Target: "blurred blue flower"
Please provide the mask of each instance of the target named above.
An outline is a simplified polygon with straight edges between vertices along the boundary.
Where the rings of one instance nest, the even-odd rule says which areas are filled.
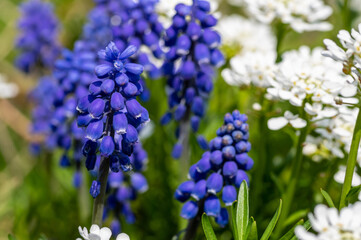
[[[16,47],[20,52],[15,61],[16,66],[21,70],[27,73],[33,70],[37,67],[51,68],[56,59],[59,55],[60,51],[60,45],[58,41],[59,23],[54,13],[52,4],[44,2],[40,0],[29,0],[29,1],[21,5],[21,18],[18,22],[18,26],[20,33],[16,41]]]
[[[162,124],[167,124],[172,116],[178,122],[190,123],[193,131],[197,133],[200,120],[205,114],[207,98],[212,90],[213,86],[214,68],[218,68],[224,64],[224,58],[218,47],[221,43],[221,39],[218,33],[211,28],[216,25],[217,21],[210,12],[210,5],[208,1],[204,0],[194,0],[191,6],[181,3],[175,6],[176,12],[172,24],[165,32],[164,38],[165,46],[170,49],[165,54],[165,61],[162,68],[163,72],[167,79],[167,89],[169,110],[162,119]],[[203,149],[208,149],[207,144],[204,139],[200,137],[198,141]],[[181,135],[185,133],[178,134],[179,141],[183,141]],[[173,152],[177,153],[178,145],[176,145]],[[180,157],[180,154],[172,154],[175,157]]]
[[[181,212],[181,216],[187,219],[194,218],[200,209],[210,216],[215,217],[218,224],[223,227],[228,223],[228,214],[226,210],[222,205],[221,202],[226,206],[230,206],[236,200],[237,194],[237,190],[243,181],[249,182],[246,172],[251,169],[253,165],[253,161],[247,154],[250,150],[251,146],[248,140],[249,134],[247,120],[247,116],[236,110],[232,114],[227,113],[224,118],[224,125],[217,130],[217,137],[210,141],[209,146],[210,150],[204,153],[199,161],[190,167],[189,174],[189,180],[181,184],[175,192],[175,198],[181,202],[185,202]],[[245,147],[236,147],[240,145]]]

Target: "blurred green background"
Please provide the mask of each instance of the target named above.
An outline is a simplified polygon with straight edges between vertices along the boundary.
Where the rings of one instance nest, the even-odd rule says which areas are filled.
[[[31,109],[27,96],[28,91],[35,86],[37,79],[33,76],[27,76],[15,69],[12,63],[16,53],[14,42],[17,33],[16,22],[19,15],[19,0],[0,0],[0,72],[6,76],[8,81],[16,83],[21,91],[15,99],[10,99],[11,106],[0,104],[0,115],[17,116],[17,108],[25,118],[10,127],[0,119],[0,240],[7,239],[7,234],[12,232],[19,240],[37,239],[42,235],[49,239],[74,239],[79,236],[77,229],[78,225],[90,227],[90,220],[92,199],[88,192],[89,182],[79,193],[72,185],[72,171],[60,168],[58,164],[60,153],[44,154],[36,158],[31,156],[28,150],[27,134],[26,130]],[[123,224],[123,231],[129,234],[132,239],[170,239],[187,225],[179,216],[181,204],[174,200],[173,193],[183,177],[179,171],[179,163],[170,156],[175,139],[174,133],[175,125],[171,124],[164,127],[159,125],[159,119],[168,107],[164,88],[165,80],[151,81],[147,80],[147,84],[152,94],[149,102],[144,103],[155,125],[154,134],[144,142],[144,147],[148,151],[149,159],[148,167],[145,173],[149,184],[149,190],[143,194],[132,204],[137,220],[134,225]],[[251,213],[256,219],[261,232],[264,228],[278,206],[280,191],[290,173],[288,165],[293,156],[294,134],[284,131],[260,133],[260,114],[251,109],[252,104],[259,101],[259,89],[248,88],[240,89],[228,85],[218,76],[215,80],[215,88],[210,97],[207,115],[201,124],[200,132],[209,140],[215,137],[215,131],[222,124],[224,114],[237,109],[249,115],[252,149],[250,153],[255,162],[255,170],[257,166],[257,156],[265,149],[260,149],[257,143],[263,137],[267,142],[267,159],[271,167],[266,169],[268,176],[262,186],[254,186],[251,182]],[[327,188],[330,194],[338,199],[340,186],[332,181],[332,169],[336,169],[342,160],[334,162],[324,161],[317,163],[307,161],[300,183],[294,208],[303,209],[294,216],[295,220],[305,216],[308,210],[313,208],[316,203],[323,202],[318,188]],[[79,36],[87,14],[93,5],[92,0],[54,0],[55,10],[63,26],[61,30],[61,43],[71,49],[73,43]],[[323,38],[335,38],[337,31],[342,28],[349,28],[356,13],[348,12],[350,19],[345,22],[341,14],[338,1],[328,1],[334,8],[334,13],[329,21],[334,24],[334,31],[323,33],[310,33],[298,34],[293,32],[287,35],[280,51],[296,48],[302,45],[321,46]],[[203,153],[196,143],[195,136],[191,136],[192,162],[196,162]],[[241,9],[231,7],[222,1],[220,8],[221,14],[242,13]],[[230,229],[216,229],[221,239],[231,239]],[[262,193],[256,198],[252,197],[252,191],[259,187]],[[274,107],[274,112],[269,112],[266,116],[270,116],[284,106],[280,104]],[[198,238],[204,239],[200,228]]]

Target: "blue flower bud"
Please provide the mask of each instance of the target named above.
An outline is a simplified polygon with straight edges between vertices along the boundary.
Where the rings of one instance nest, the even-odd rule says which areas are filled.
[[[82,173],[78,171],[76,171],[73,177],[73,186],[76,188],[80,188],[80,187],[82,184]]]
[[[183,183],[179,185],[175,193],[175,198],[179,201],[183,202],[189,199],[190,195],[192,192],[194,188],[195,184],[192,180],[184,182]]]
[[[181,156],[183,148],[181,144],[177,143],[178,144],[174,145],[172,152],[172,157],[176,159],[179,159]]]
[[[193,100],[196,95],[196,90],[192,87],[190,87],[186,89],[185,97],[186,101],[186,104],[190,105],[193,101]]]
[[[92,140],[87,140],[83,146],[82,151],[82,152],[84,156],[93,155],[96,153],[97,147],[97,142],[91,141]]]
[[[143,71],[143,66],[139,64],[131,63],[126,63],[124,66],[125,69],[129,72],[136,75],[140,75]]]
[[[102,137],[103,133],[103,121],[101,120],[98,120],[90,122],[86,129],[86,138],[91,139],[89,140],[95,141],[100,138]]]
[[[123,86],[127,84],[129,82],[129,78],[126,74],[123,73],[119,74],[117,77],[116,75],[115,81],[119,86]]]
[[[131,170],[132,168],[129,157],[127,155],[123,154],[117,154],[118,158],[119,156],[119,161],[123,172],[127,172]]]
[[[170,122],[172,118],[172,113],[170,112],[166,112],[168,113],[165,113],[162,117],[160,121],[161,125],[165,125],[169,123]]]
[[[209,195],[206,199],[205,201],[204,208],[205,213],[209,216],[217,217],[220,213],[221,209],[221,204],[218,198],[214,195]]]
[[[235,142],[238,142],[242,140],[243,138],[243,133],[240,131],[236,130],[232,132],[232,137]],[[237,146],[236,144],[236,149],[238,153],[238,151]]]
[[[192,201],[187,201],[183,206],[181,210],[181,217],[185,218],[186,219],[191,219],[195,217],[197,215],[198,211],[198,206],[196,202]]]
[[[100,64],[102,65],[97,65],[95,68],[95,74],[96,74],[98,78],[104,78],[108,77],[110,73],[113,69],[113,66],[112,66],[108,64]]]
[[[191,194],[192,197],[198,201],[204,198],[207,192],[206,189],[206,180],[199,180],[195,185]]]
[[[110,163],[110,168],[112,172],[117,173],[119,172],[121,166],[120,165],[119,158],[117,154],[112,154],[109,159]]]
[[[213,48],[217,47],[220,43],[221,39],[218,33],[214,31],[209,29],[205,29],[203,33],[202,39],[204,43],[208,45],[208,47]]]
[[[138,49],[133,45],[128,46],[121,54],[120,53],[119,59],[123,60],[128,58],[136,53]]]
[[[200,9],[205,12],[209,12],[211,9],[210,3],[207,1],[203,0],[199,0],[196,2],[196,6],[200,8],[198,9]]]
[[[110,104],[112,109],[116,111],[119,110],[123,109],[124,107],[124,98],[121,93],[117,92],[114,92],[111,96]]]
[[[131,177],[131,184],[137,192],[142,193],[148,190],[148,186],[146,178],[140,173],[134,173]]]
[[[196,73],[196,67],[193,61],[188,60],[184,62],[181,67],[180,74],[184,79],[188,80],[194,78]]]
[[[96,198],[100,193],[100,182],[98,181],[93,181],[90,189],[90,193],[93,198]]]
[[[181,16],[186,16],[190,14],[191,12],[191,8],[188,6],[182,3],[180,3],[175,6],[175,10],[177,13],[178,14]]]
[[[226,208],[221,208],[221,212],[220,213],[215,219],[216,223],[222,227],[224,227],[228,224],[229,218],[228,212]]]
[[[234,158],[236,154],[235,150],[233,146],[227,146],[222,149],[223,156],[227,159],[232,159]]]
[[[138,89],[136,85],[130,82],[128,82],[123,89],[124,93],[125,93],[126,97],[133,97],[137,95],[138,91]]]
[[[109,173],[108,182],[110,187],[112,188],[116,188],[120,186],[121,186],[124,177],[122,172],[111,172]]]
[[[93,170],[95,167],[96,162],[97,158],[95,154],[88,154],[86,158],[85,165],[88,171]]]
[[[177,49],[176,53],[180,55],[184,55],[188,54],[190,48],[192,43],[191,42],[191,41],[187,35],[182,35],[178,37],[176,44],[176,49]]]
[[[224,65],[225,61],[224,55],[222,53],[219,49],[214,49],[211,54],[211,63],[217,67],[222,67],[220,66]]]
[[[211,27],[215,26],[217,24],[217,20],[214,16],[210,15],[209,15],[205,17],[202,22],[202,27],[208,28]]]
[[[238,142],[235,146],[237,153],[242,153],[249,152],[251,148],[251,144],[249,142],[241,141],[239,142]]]
[[[185,105],[181,104],[179,105],[178,106],[174,113],[174,118],[176,121],[180,121],[183,117],[186,112],[186,110],[187,110]]]
[[[191,119],[191,127],[193,131],[193,132],[197,132],[199,127],[200,119],[198,116],[192,116]]]
[[[133,143],[137,142],[138,138],[138,133],[136,129],[130,124],[128,124],[127,129],[125,135],[125,139],[127,143]]]
[[[203,117],[205,109],[204,110],[204,105],[203,101],[201,97],[198,96],[194,98],[191,109],[194,114],[200,117]]]
[[[89,125],[89,123],[94,119],[89,115],[91,114],[79,114],[77,118],[77,125],[80,127],[84,127]]]
[[[212,150],[220,150],[222,147],[222,137],[218,137],[214,138],[211,142],[210,146]]]
[[[212,152],[210,159],[211,163],[216,166],[220,166],[223,162],[223,159],[222,152],[218,150],[216,150]]]
[[[197,141],[199,145],[201,148],[201,149],[206,150],[208,150],[209,146],[208,147],[208,143],[207,141],[203,136],[199,135],[198,137],[197,135]]]
[[[123,185],[121,185],[117,190],[116,194],[116,198],[119,202],[123,202],[129,199],[129,198],[131,194],[130,189],[127,187]]]
[[[223,187],[222,195],[222,199],[226,206],[231,206],[234,201],[236,201],[237,196],[237,192],[235,187],[232,185],[227,185]]]
[[[105,80],[104,80],[101,86],[101,90],[106,94],[109,94],[113,92],[114,90],[115,84],[113,80],[107,79]]]
[[[208,48],[205,44],[199,43],[195,45],[195,58],[198,62],[200,64],[209,63],[210,61],[211,56],[210,52]]]
[[[114,236],[116,236],[120,234],[121,232],[121,226],[120,222],[116,219],[115,219],[111,222],[110,227],[112,234],[114,234]]]
[[[194,41],[196,41],[200,36],[202,31],[201,27],[196,23],[197,22],[191,21],[188,25],[186,32],[187,35]]]
[[[108,157],[114,152],[115,146],[113,138],[110,136],[104,136],[102,140],[99,149],[102,156]]]
[[[224,135],[222,138],[222,145],[226,146],[231,145],[233,144],[233,140],[231,136],[229,135]]]
[[[126,115],[124,113],[120,112],[116,113],[115,113],[113,117],[113,127],[116,133],[121,134],[122,134],[126,133],[128,125],[128,121]]]
[[[196,170],[200,173],[207,173],[211,168],[210,159],[206,157],[202,157],[196,164]]]
[[[105,101],[103,99],[99,98],[98,98],[91,102],[89,108],[89,112],[92,117],[97,119],[101,117],[104,112],[105,106]]]
[[[133,117],[137,119],[137,118],[141,117],[142,109],[141,105],[139,103],[136,99],[131,99],[127,101],[126,102],[126,107],[129,114]]]
[[[181,29],[185,27],[186,26],[186,22],[185,18],[179,15],[175,15],[173,18],[173,24],[172,26],[176,29]]]
[[[60,160],[60,163],[59,163],[61,167],[67,167],[71,165],[70,160],[68,157],[68,155],[67,157],[64,153],[64,156],[63,154]]]
[[[252,158],[249,158],[244,168],[244,170],[248,171],[248,170],[252,169],[252,168],[254,164],[254,162]]]
[[[241,170],[238,170],[237,173],[235,180],[235,185],[238,189],[239,188],[242,182],[245,181],[246,181],[249,186],[249,180],[248,176],[245,171]]]
[[[218,173],[213,173],[208,177],[207,182],[207,192],[214,194],[220,192],[223,186],[223,176]]]
[[[227,161],[223,166],[223,172],[222,170],[223,176],[230,178],[233,178],[237,173],[238,168],[236,163],[233,161]]]

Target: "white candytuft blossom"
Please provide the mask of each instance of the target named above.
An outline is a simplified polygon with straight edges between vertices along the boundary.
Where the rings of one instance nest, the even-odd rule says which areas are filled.
[[[297,129],[300,129],[305,127],[307,123],[304,119],[298,117],[298,115],[295,115],[290,112],[291,111],[286,111],[282,117],[277,117],[269,119],[268,123],[268,128],[272,130],[278,130],[284,127],[288,124]]]
[[[112,233],[110,229],[106,227],[100,228],[98,225],[94,224],[93,224],[88,232],[87,228],[84,227],[83,230],[79,225],[79,233],[84,240],[109,240],[111,237]],[[122,233],[117,236],[116,240],[130,240],[129,236],[127,234],[123,233]],[[77,238],[77,240],[81,240],[83,239]]]
[[[332,29],[332,25],[325,21],[332,13],[332,8],[324,3],[322,0],[248,0],[243,0],[251,16],[264,23],[270,23],[276,19],[285,24],[289,24],[291,28],[298,32],[311,31],[327,31]]]
[[[18,93],[18,87],[14,83],[10,83],[6,82],[5,76],[1,74],[0,75],[0,99],[3,98],[11,98],[15,97]]]
[[[270,78],[274,77],[276,53],[276,40],[269,26],[249,20],[248,20],[236,15],[231,15],[231,16],[220,19],[217,29],[221,34],[224,44],[233,48],[231,49],[237,49],[236,55],[230,60],[230,68],[227,68],[222,71],[222,76],[227,83],[234,86],[253,85],[257,87],[268,87],[270,84]]]
[[[282,62],[278,64],[278,68],[275,77],[267,91],[271,96],[285,101],[289,101],[291,105],[298,107],[304,107],[304,110],[315,120],[336,116],[338,112],[338,105],[336,105],[335,98],[339,96],[350,97],[356,94],[356,87],[350,87],[347,81],[347,77],[341,72],[342,65],[326,58],[321,55],[322,48],[315,48],[312,52],[308,46],[303,46],[298,50],[294,50],[284,53]],[[303,102],[307,99],[307,103]]]
[[[329,208],[324,205],[318,205],[315,207],[314,214],[310,213],[309,218],[312,228],[315,233],[308,232],[303,226],[297,226],[295,230],[295,234],[299,240],[340,240],[344,239],[353,240],[361,240],[361,202],[356,202],[356,203],[347,207],[343,208],[340,212],[335,208]]]

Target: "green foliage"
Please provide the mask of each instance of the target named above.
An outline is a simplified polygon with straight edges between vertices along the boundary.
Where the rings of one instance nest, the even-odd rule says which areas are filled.
[[[327,203],[329,206],[330,207],[335,208],[335,206],[329,194],[321,188],[320,190]]]
[[[236,214],[236,224],[237,230],[238,240],[246,240],[247,238],[247,229],[249,222],[249,204],[248,189],[247,184],[244,180],[241,185],[239,190],[237,207]]]
[[[203,212],[202,219],[202,224],[203,230],[207,239],[208,240],[215,240],[217,239],[212,226],[210,222],[209,217],[204,213]]]
[[[280,200],[280,204],[274,216],[271,220],[265,231],[260,239],[261,240],[268,240],[271,235],[271,234],[275,227],[279,218],[281,212],[282,206],[282,200]]]

